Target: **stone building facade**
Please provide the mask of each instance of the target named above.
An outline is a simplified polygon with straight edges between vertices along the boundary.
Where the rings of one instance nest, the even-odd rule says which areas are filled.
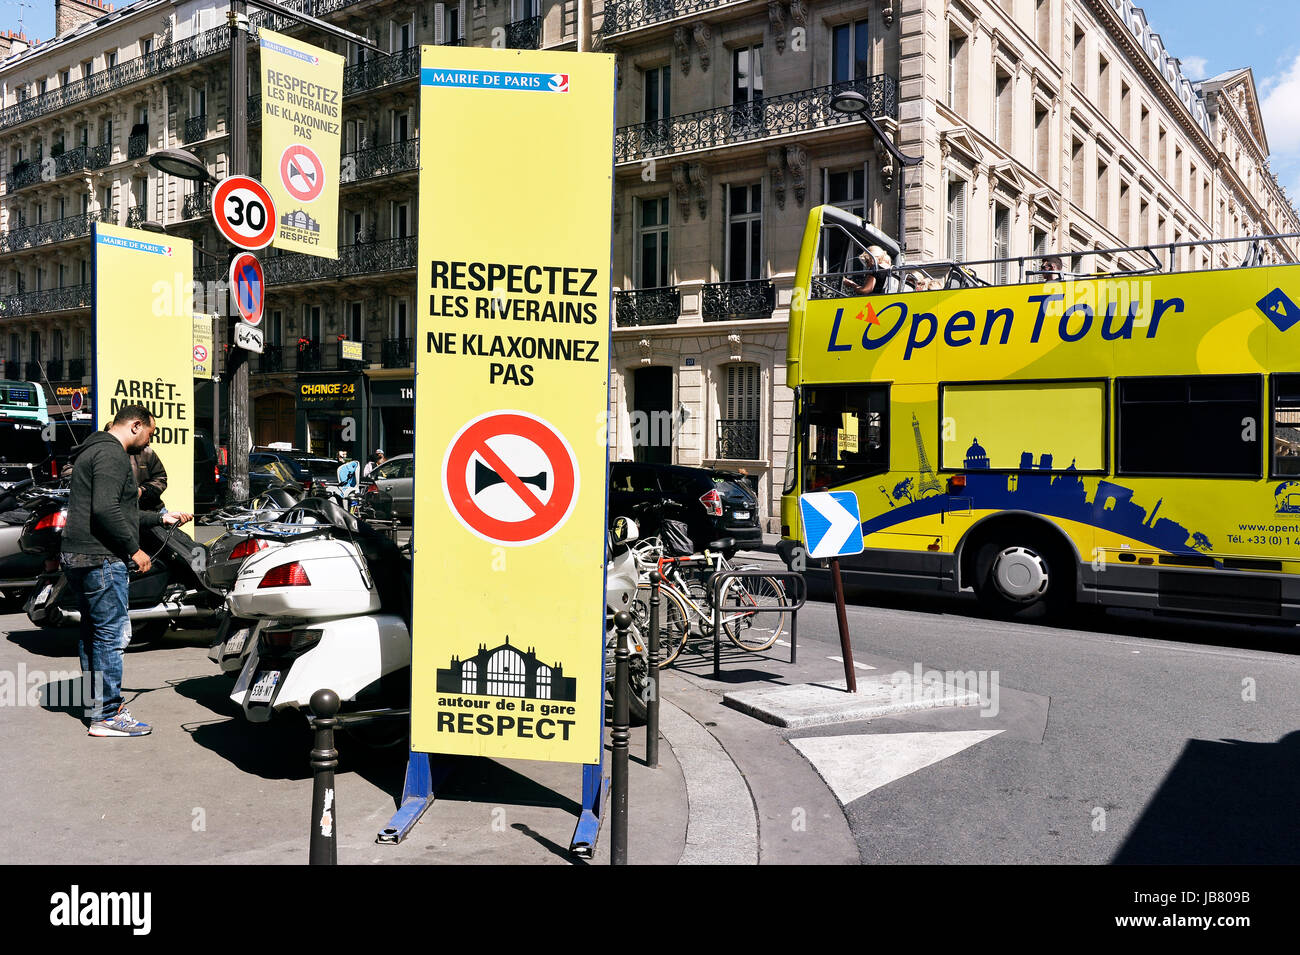
[[[593,0],[594,47],[616,56],[618,80],[615,154],[613,371],[610,387],[611,458],[714,465],[754,475],[767,530],[774,530],[791,427],[792,395],[784,383],[785,331],[796,259],[809,208],[827,201],[867,217],[893,234],[902,173],[864,125],[830,108],[831,92],[851,86],[867,97],[877,122],[922,164],[905,171],[906,242],[909,261],[1013,257],[1299,231],[1300,219],[1267,167],[1268,145],[1249,68],[1192,84],[1136,6],[1119,0]],[[151,167],[149,154],[178,145],[196,153],[217,178],[227,174],[228,28],[212,0],[143,0],[118,10],[89,0],[55,0],[59,35],[37,45],[9,33],[0,39],[0,351],[5,377],[48,379],[54,401],[88,373],[92,222],[157,223],[209,250],[224,248],[208,215],[208,192]],[[412,444],[418,143],[418,46],[429,43],[576,49],[579,11],[575,0],[296,0],[299,7],[375,40],[380,56],[254,12],[251,25],[284,29],[345,56],[339,260],[268,253],[267,351],[252,362],[253,442],[286,441],[324,454],[408,451]],[[1190,245],[1158,253],[1177,269],[1235,265],[1247,256],[1246,244],[1215,250]],[[259,173],[258,59],[250,44],[249,167]],[[304,387],[340,379],[359,385],[346,407],[304,400]],[[1119,252],[1075,260],[1086,271],[1134,266],[1145,256]],[[1251,253],[1260,263],[1298,257],[1296,242],[1268,242]],[[196,252],[196,276],[216,288],[219,267]],[[365,343],[362,362],[343,359],[342,339]],[[987,278],[1016,279],[1017,262],[1004,273],[983,265]],[[346,416],[364,424],[349,440],[340,424]],[[544,181],[544,165],[520,169]]]

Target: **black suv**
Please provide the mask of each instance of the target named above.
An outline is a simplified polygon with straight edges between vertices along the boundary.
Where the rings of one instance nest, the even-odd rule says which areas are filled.
[[[757,500],[749,488],[719,473],[702,468],[674,465],[615,463],[610,468],[609,518],[611,523],[618,517],[636,517],[631,508],[641,503],[657,503],[667,498],[683,506],[667,516],[686,523],[697,551],[717,539],[732,537],[739,545],[762,542],[757,510]],[[656,527],[641,527],[643,537],[658,532]]]

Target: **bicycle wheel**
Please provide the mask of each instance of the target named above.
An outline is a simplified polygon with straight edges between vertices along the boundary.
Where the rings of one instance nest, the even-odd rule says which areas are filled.
[[[689,634],[689,619],[686,609],[678,595],[666,586],[661,586],[659,610],[660,620],[659,649],[659,668],[664,668],[674,661],[681,651]],[[633,613],[646,640],[649,641],[649,625],[651,589],[650,583],[643,583],[638,586]]]
[[[742,649],[753,652],[767,650],[784,633],[790,617],[790,611],[770,609],[784,606],[787,602],[784,589],[778,581],[770,577],[730,580],[721,596],[722,604],[723,629],[732,642]],[[745,613],[745,607],[764,608],[762,612]]]

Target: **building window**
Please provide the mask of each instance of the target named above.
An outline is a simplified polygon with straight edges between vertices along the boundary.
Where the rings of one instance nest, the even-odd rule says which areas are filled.
[[[1050,166],[1050,131],[1049,122],[1050,112],[1048,107],[1041,103],[1036,103],[1034,117],[1034,168],[1036,173],[1044,178],[1048,177]]]
[[[1131,94],[1131,88],[1127,82],[1121,81],[1120,92],[1120,107],[1118,123],[1121,134],[1131,141],[1132,137]]]
[[[747,185],[732,185],[727,187],[727,245],[726,254],[727,270],[726,281],[756,280],[762,276],[762,184]]]
[[[1121,181],[1119,193],[1119,234],[1122,241],[1126,244],[1132,244],[1132,235],[1130,205],[1130,187],[1127,182]]]
[[[1140,109],[1139,129],[1140,133],[1140,146],[1142,155],[1149,160],[1151,156],[1150,129],[1150,112],[1144,103]]]
[[[1035,10],[1036,40],[1041,49],[1050,55],[1051,49],[1051,9],[1049,0],[1035,0]]]
[[[644,88],[643,105],[643,122],[654,123],[668,119],[671,115],[671,66],[662,66],[643,71]]]
[[[478,694],[477,681],[477,662],[470,660],[462,662],[461,672],[462,686],[461,692],[467,694]]]
[[[995,209],[993,221],[993,247],[992,258],[997,259],[1007,259],[1010,255],[1010,212],[1005,206],[997,205]],[[994,262],[994,284],[1006,284],[1008,277],[1008,263],[1004,261]]]
[[[864,19],[832,27],[832,68],[831,83],[838,83],[867,78],[870,74],[869,65],[869,45],[868,22]]]
[[[639,278],[638,287],[644,289],[664,287],[671,284],[669,268],[669,223],[668,218],[670,205],[668,197],[644,199],[640,201],[639,246]]]
[[[1111,115],[1111,77],[1109,60],[1104,56],[1099,56],[1098,85],[1098,101],[1103,115],[1109,119]]]
[[[267,314],[266,344],[277,347],[283,344],[283,312],[279,309],[274,309]]]
[[[742,125],[761,123],[762,117],[761,103],[764,93],[764,83],[762,65],[762,44],[733,50],[732,99],[734,121]]]
[[[364,330],[363,317],[364,307],[361,301],[348,302],[345,308],[345,324],[344,333],[348,340],[359,342],[364,341]]]
[[[948,184],[946,210],[946,247],[947,257],[952,261],[961,261],[965,256],[966,181],[958,179],[951,179]]]
[[[154,45],[155,41],[153,36],[147,36],[140,39],[140,46],[141,54],[146,56],[152,53],[154,49]]]
[[[65,69],[59,72],[59,83],[60,87],[67,87],[70,83],[70,69]]]
[[[1074,27],[1072,69],[1075,83],[1082,91],[1086,91],[1086,32],[1081,24],[1076,23]]]
[[[725,365],[726,387],[723,403],[723,414],[719,423],[715,453],[719,459],[753,460],[759,458],[760,384],[760,370],[757,364],[746,363]]]
[[[314,343],[319,343],[321,339],[321,328],[322,308],[318,305],[305,304],[303,314],[303,337]]]
[[[1167,134],[1164,126],[1158,127],[1157,150],[1156,158],[1158,171],[1162,177],[1168,179],[1167,156]]]
[[[459,3],[434,3],[435,28],[434,43],[439,44],[458,45],[465,36],[465,13],[463,2]]]
[[[1176,144],[1174,151],[1174,164],[1173,175],[1179,195],[1185,195],[1185,187],[1186,183],[1183,172],[1183,152],[1182,147]]]
[[[824,201],[861,218],[866,218],[865,173],[863,169],[842,171],[823,170],[824,182],[823,191]],[[850,241],[843,231],[837,228],[823,230],[821,272],[828,273],[840,271],[850,250]]]
[[[994,141],[1008,151],[1011,147],[1013,92],[1012,76],[998,68],[995,72],[995,96],[993,123]]]
[[[409,137],[411,118],[409,110],[390,110],[391,143],[404,143]]]
[[[390,210],[391,237],[396,238],[403,238],[409,236],[410,210],[410,201],[392,201]]]
[[[1239,477],[1260,477],[1261,457],[1256,427],[1245,427],[1244,421],[1256,422],[1261,409],[1261,377],[1251,375],[1230,376],[1182,376],[1118,379],[1117,426],[1118,474]]]
[[[1074,204],[1082,210],[1084,204],[1084,181],[1083,154],[1084,144],[1081,138],[1073,137],[1071,147],[1071,197]]]
[[[106,69],[111,69],[117,65],[117,60],[118,56],[117,51],[107,51],[105,54],[105,63]]]
[[[1109,167],[1106,163],[1099,161],[1097,175],[1096,208],[1096,219],[1104,227],[1109,229],[1111,221],[1109,203]]]
[[[414,45],[415,33],[414,12],[406,22],[390,20],[390,52],[395,53],[410,49]]]
[[[947,107],[960,114],[964,114],[966,110],[966,98],[968,82],[968,56],[969,44],[967,36],[949,23],[948,78],[946,97]]]
[[[1287,477],[1300,476],[1300,374],[1273,374],[1272,379],[1272,477]],[[1278,500],[1277,511],[1281,513],[1300,513],[1300,487],[1293,487],[1289,496],[1284,500]]]
[[[1139,205],[1139,220],[1138,225],[1141,245],[1146,245],[1150,244],[1149,211],[1149,204],[1144,198]]]
[[[390,338],[401,340],[410,339],[409,306],[407,300],[395,297],[392,301],[392,311],[390,319]]]

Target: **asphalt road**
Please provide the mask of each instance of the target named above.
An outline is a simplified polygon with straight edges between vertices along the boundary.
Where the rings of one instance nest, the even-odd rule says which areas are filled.
[[[855,660],[881,671],[972,671],[997,692],[997,706],[945,708],[814,730],[782,730],[786,739],[841,736],[834,746],[802,744],[828,762],[845,792],[842,799],[863,863],[1300,863],[1300,835],[1293,819],[1300,792],[1300,628],[1179,621],[1139,613],[1081,612],[1057,626],[982,618],[971,600],[956,598],[901,598],[854,591],[848,613]],[[799,664],[782,682],[842,675],[833,604],[811,602],[800,619]],[[827,585],[813,586],[814,596],[828,596]]]

